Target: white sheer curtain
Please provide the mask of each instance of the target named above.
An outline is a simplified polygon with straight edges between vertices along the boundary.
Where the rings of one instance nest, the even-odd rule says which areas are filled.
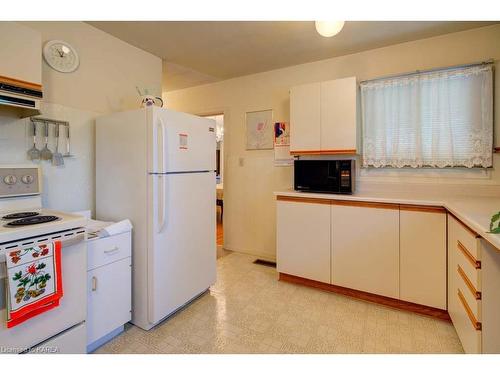
[[[361,92],[363,135],[363,165],[375,167],[421,167],[426,166],[442,168],[447,167],[492,167],[493,133],[493,79],[492,66],[486,65],[432,72],[366,82],[361,84]]]

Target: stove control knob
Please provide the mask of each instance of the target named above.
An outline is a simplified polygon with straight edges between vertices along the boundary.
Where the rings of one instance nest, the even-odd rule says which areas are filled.
[[[17,177],[13,175],[6,175],[3,180],[5,184],[10,185],[14,185],[17,181]]]
[[[22,175],[21,181],[25,184],[30,184],[34,181],[34,177],[31,175],[24,175],[23,177]]]

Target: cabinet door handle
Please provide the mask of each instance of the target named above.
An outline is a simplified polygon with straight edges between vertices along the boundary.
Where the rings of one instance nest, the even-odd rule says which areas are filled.
[[[103,250],[105,251],[103,252],[107,254],[112,253],[116,251],[120,249],[116,246],[113,247],[113,248],[107,250]]]
[[[460,266],[461,265],[457,265],[457,271],[458,273],[462,278],[464,282],[470,291],[473,295],[476,300],[481,300],[482,294],[481,296],[481,292],[477,291],[472,283],[467,276],[463,270]]]
[[[476,260],[474,257],[464,245],[458,240],[457,241],[457,249],[460,250],[465,257],[472,265],[475,269],[481,269],[481,261]]]
[[[458,288],[457,292],[459,299],[463,306],[468,316],[471,323],[475,330],[480,331],[482,330],[482,326],[481,322],[477,321],[477,320],[474,314],[469,306],[466,301],[465,298],[460,290]]]
[[[94,275],[92,278],[92,291],[96,291],[97,289],[97,279]]]

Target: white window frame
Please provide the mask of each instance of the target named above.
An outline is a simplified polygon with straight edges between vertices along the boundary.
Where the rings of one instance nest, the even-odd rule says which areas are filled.
[[[471,169],[480,169],[491,168],[494,156],[493,149],[493,65],[489,63],[453,67],[423,72],[418,72],[361,82],[362,122],[362,134],[361,138],[362,146],[361,165],[364,170],[383,169],[386,177],[388,173],[394,176],[414,175],[404,169],[418,169],[416,176],[436,176],[436,171],[453,169],[455,172],[444,172],[440,176],[479,178],[491,178],[491,173],[479,172],[472,172]],[[480,121],[472,123],[482,131],[480,142],[482,147],[479,153],[480,157],[475,158],[479,163],[470,161],[463,163],[452,153],[450,160],[431,160],[430,165],[424,164],[428,159],[421,146],[417,143],[414,147],[416,154],[410,154],[410,162],[406,161],[404,154],[397,154],[390,146],[386,155],[386,146],[380,146],[380,140],[384,142],[394,136],[394,130],[399,138],[402,131],[397,121],[391,122],[392,128],[378,128],[366,129],[369,125],[391,120],[396,113],[398,119],[400,113],[393,110],[378,114],[377,107],[374,103],[379,103],[381,97],[394,94],[394,87],[406,88],[406,95],[408,110],[422,110],[421,104],[422,87],[430,80],[437,82],[455,77],[466,77],[471,74],[482,75],[481,79],[485,81],[481,87],[481,107],[477,108],[474,114],[480,117]],[[418,117],[414,119],[405,111],[400,112],[415,123],[411,129],[419,134],[424,132],[423,128],[428,124]],[[378,176],[379,172],[362,171],[362,176]],[[409,89],[411,85],[419,86],[417,90]],[[489,147],[487,136],[491,138]],[[411,159],[416,155],[421,158]],[[371,117],[370,122],[365,119]],[[457,173],[461,168],[463,172]],[[417,93],[413,98],[413,92]],[[489,159],[487,154],[489,149]]]

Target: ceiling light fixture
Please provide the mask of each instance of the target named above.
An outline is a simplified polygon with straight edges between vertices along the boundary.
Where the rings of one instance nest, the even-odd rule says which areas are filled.
[[[315,25],[317,32],[321,35],[325,37],[331,37],[337,34],[341,31],[343,27],[345,22],[343,21],[315,21]]]

